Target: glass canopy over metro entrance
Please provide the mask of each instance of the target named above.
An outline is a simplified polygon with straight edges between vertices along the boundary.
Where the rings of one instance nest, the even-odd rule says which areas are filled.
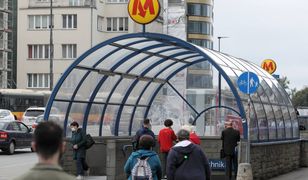
[[[134,134],[144,118],[150,118],[152,122],[152,129],[157,133],[159,129],[163,127],[163,121],[167,118],[171,118],[174,122],[174,130],[185,124],[197,124],[196,130],[199,135],[214,136],[220,135],[225,121],[233,120],[238,128],[242,130],[244,139],[249,134],[253,142],[282,140],[299,138],[298,123],[294,109],[286,92],[272,76],[258,66],[248,61],[211,50],[202,48],[168,35],[149,33],[139,33],[120,36],[103,42],[92,48],[79,57],[63,74],[53,91],[45,114],[45,119],[52,119],[49,117],[57,116],[64,128],[67,136],[71,133],[69,127],[70,121],[76,121],[93,136],[125,136]],[[188,67],[194,67],[203,62],[210,64],[208,72],[212,88],[191,90],[185,88],[185,73]],[[260,83],[257,92],[249,96],[240,92],[236,83],[239,76],[246,71],[253,72],[258,75]],[[52,108],[58,109],[60,114],[49,114]],[[247,128],[247,118],[249,123],[249,128]]]

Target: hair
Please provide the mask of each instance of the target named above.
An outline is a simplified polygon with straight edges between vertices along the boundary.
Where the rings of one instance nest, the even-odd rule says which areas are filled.
[[[72,126],[77,126],[78,129],[79,125],[76,121],[74,121],[69,125]]]
[[[177,132],[177,137],[179,141],[188,140],[189,140],[190,136],[190,132],[184,129],[182,129]]]
[[[164,125],[167,127],[171,127],[173,125],[173,121],[171,119],[167,119],[164,121]]]
[[[37,153],[41,155],[44,159],[48,159],[50,158],[61,148],[63,140],[63,131],[61,127],[57,124],[55,122],[49,121],[46,121],[39,123],[34,133],[34,141],[36,145],[35,146]]]
[[[144,119],[143,122],[144,125],[149,125],[150,123],[150,119],[146,118],[148,119]]]
[[[151,146],[152,148],[154,144],[154,140],[152,136],[148,135],[142,135],[139,140],[139,145],[140,149],[150,150],[151,148]]]

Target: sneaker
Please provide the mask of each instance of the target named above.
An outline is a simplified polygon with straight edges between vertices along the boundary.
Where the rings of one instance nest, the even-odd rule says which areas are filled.
[[[84,176],[78,175],[76,178],[76,180],[84,180]]]

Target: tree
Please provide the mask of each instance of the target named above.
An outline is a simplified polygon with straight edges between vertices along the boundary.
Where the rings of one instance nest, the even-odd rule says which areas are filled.
[[[301,106],[308,106],[308,87],[305,88],[296,92],[292,98],[293,105],[296,107]]]

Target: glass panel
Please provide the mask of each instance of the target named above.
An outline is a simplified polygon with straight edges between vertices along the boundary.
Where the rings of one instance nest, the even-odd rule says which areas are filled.
[[[111,136],[115,134],[115,121],[119,107],[119,106],[112,105],[108,105],[105,113],[103,122],[102,135],[105,136]]]
[[[88,104],[86,103],[79,103],[73,102],[70,110],[69,115],[74,121],[78,122],[80,128],[81,126],[82,128],[84,119],[84,114]]]
[[[288,108],[287,106],[281,106],[282,111],[285,123],[286,137],[287,138],[292,138],[292,125],[291,118],[289,113]]]
[[[89,101],[92,94],[94,90],[102,79],[106,76],[103,75],[98,73],[99,72],[94,72],[92,71],[83,82],[78,91],[75,98],[77,100]]]
[[[157,62],[157,61],[163,59],[160,57],[153,56],[149,58],[143,62],[137,65],[131,72],[133,74],[142,74],[139,72],[144,72],[144,70],[151,66],[153,64]]]
[[[208,63],[208,61],[203,58],[205,57],[199,56],[197,57],[190,58],[185,60],[185,62],[193,62],[199,60],[204,59],[204,61],[207,61]],[[179,57],[178,56],[178,58],[179,58]]]
[[[160,55],[169,56],[179,53],[186,52],[185,55],[187,54],[190,55],[199,55],[197,53],[193,53],[189,51],[188,51],[185,49],[174,49],[176,50],[165,51],[167,52],[160,53]]]
[[[149,52],[156,53],[160,51],[167,50],[168,49],[172,49],[175,47],[173,46],[161,46],[163,47],[159,47],[152,49],[150,49]]]
[[[96,63],[103,57],[114,50],[118,48],[114,46],[106,45],[108,46],[105,46],[101,48],[100,48],[92,53],[80,62],[79,65],[87,66],[89,67],[93,67],[95,63]]]
[[[89,116],[88,116],[87,133],[91,134],[93,136],[99,136],[99,128],[101,117],[101,116],[104,106],[103,104],[92,104]]]
[[[291,101],[288,95],[281,85],[279,84],[277,80],[276,80],[274,81],[273,82],[275,86],[276,86],[280,93],[282,98],[283,98],[284,102],[288,105],[289,105],[293,106],[292,105]]]
[[[173,65],[161,73],[159,75],[157,78],[165,79],[174,72],[179,69],[185,65],[187,64],[181,63],[177,63]]]
[[[155,45],[162,44],[162,42],[154,41],[145,41],[147,42],[143,42],[135,44],[134,44],[128,47],[139,49],[142,49],[147,47]]]
[[[64,127],[64,121],[67,109],[69,103],[67,102],[62,102],[54,101],[51,107],[51,111],[49,115],[49,119],[52,120],[56,120],[57,117],[57,124],[59,124],[63,129]],[[66,137],[71,137],[71,130],[69,126],[72,121],[71,117],[69,115],[66,129]]]
[[[268,122],[269,130],[269,139],[272,140],[276,140],[277,135],[276,130],[276,123],[274,115],[274,113],[271,106],[267,104],[264,104],[264,107],[266,114]]]
[[[100,63],[97,67],[97,68],[106,70],[110,70],[114,65],[120,61],[125,57],[133,53],[134,51],[124,49],[120,49],[122,50],[116,52],[109,56],[105,58],[105,60]]]
[[[139,104],[143,104],[146,105],[150,102],[148,102],[152,96],[152,95],[160,85],[161,84],[155,83],[151,83],[147,88],[143,95],[142,96],[139,102]]]
[[[74,69],[66,78],[63,83],[56,96],[56,99],[61,99],[70,100],[72,95],[78,84],[83,77],[87,71],[84,70]]]
[[[159,72],[166,67],[175,62],[170,60],[165,60],[167,61],[162,62],[158,65],[157,65],[148,72],[147,71],[146,76],[150,77],[154,77]]]
[[[133,89],[128,98],[126,102],[126,104],[135,104],[137,100],[137,99],[140,95],[142,91],[144,88],[148,83],[147,81],[139,81]]]
[[[115,42],[116,44],[125,45],[135,42],[143,40],[147,40],[147,38],[143,38],[141,37],[139,38],[129,38],[121,40]]]
[[[135,111],[134,117],[133,118],[133,122],[131,132],[132,135],[134,135],[142,125],[142,123],[143,121],[146,108],[142,107],[137,107]]]
[[[249,131],[251,140],[252,141],[257,141],[259,136],[258,124],[258,120],[256,115],[255,112],[255,108],[253,103],[251,103],[249,114],[250,113]]]
[[[283,116],[282,112],[279,106],[273,106],[273,107],[275,114],[275,115],[277,126],[278,139],[285,139],[286,135],[285,137],[285,128]]]
[[[270,96],[271,94],[270,98],[270,102],[273,103],[285,105],[285,104],[282,97],[280,93],[276,87],[268,78],[264,78],[264,80],[267,82],[263,84],[265,84],[269,86],[268,88],[271,93]]]
[[[121,116],[119,126],[119,136],[124,136],[129,135],[129,127],[131,116],[132,114],[133,108],[134,107],[124,106]]]
[[[268,123],[266,119],[266,115],[262,106],[260,103],[254,103],[254,105],[256,112],[258,120],[259,132],[259,140],[268,140],[268,135],[269,137],[268,130]]]
[[[122,103],[123,98],[127,90],[131,85],[131,83],[135,80],[133,79],[123,79],[117,87],[113,94],[112,95],[110,101],[110,103]]]
[[[129,59],[120,65],[116,70],[117,72],[121,72],[126,73],[128,70],[129,69],[141,60],[145,58],[146,57],[148,57],[149,59],[150,55],[142,53],[139,54]]]
[[[94,102],[106,102],[107,99],[110,93],[110,92],[114,86],[118,81],[120,78],[120,76],[108,76],[108,77],[105,81],[103,85],[101,87],[94,100]]]
[[[289,110],[291,118],[293,129],[293,138],[299,138],[299,128],[298,121],[294,108],[291,106],[289,106]]]
[[[226,63],[224,62],[216,56],[213,54],[217,54],[215,52],[208,49],[205,49],[198,46],[195,46],[198,48],[211,58],[212,60],[218,64],[223,65],[227,66],[226,65]]]

